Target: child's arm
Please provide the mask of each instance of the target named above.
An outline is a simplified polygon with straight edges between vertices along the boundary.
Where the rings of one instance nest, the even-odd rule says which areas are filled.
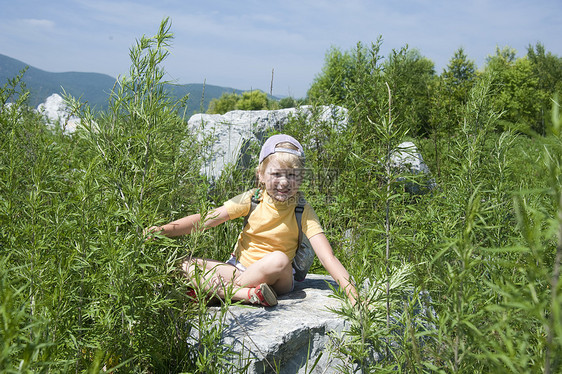
[[[339,285],[340,287],[344,289],[352,304],[355,304],[357,296],[357,292],[355,286],[351,283],[349,274],[345,268],[341,263],[334,255],[332,248],[324,233],[320,233],[308,238],[317,256],[324,267]]]
[[[190,215],[161,226],[153,226],[144,231],[147,233],[157,232],[168,237],[174,237],[189,234],[194,230],[205,229],[210,227],[214,227],[225,222],[230,219],[225,206],[221,206],[221,207],[211,210],[207,215],[202,225],[201,222],[201,214],[196,214]]]

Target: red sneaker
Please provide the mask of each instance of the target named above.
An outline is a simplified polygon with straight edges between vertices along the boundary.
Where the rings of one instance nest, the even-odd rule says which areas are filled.
[[[189,299],[190,299],[194,302],[198,302],[197,294],[196,293],[195,289],[191,288],[189,288],[187,292],[187,295]]]
[[[273,289],[266,283],[263,283],[256,287],[254,293],[248,300],[253,304],[259,304],[268,307],[277,305],[277,295]]]

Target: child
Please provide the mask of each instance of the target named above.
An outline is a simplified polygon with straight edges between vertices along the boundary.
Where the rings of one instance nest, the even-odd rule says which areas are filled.
[[[257,172],[260,188],[260,200],[239,237],[231,258],[226,262],[198,259],[191,259],[185,262],[182,267],[189,279],[194,279],[195,271],[200,270],[206,285],[205,292],[215,291],[217,296],[224,298],[228,285],[232,286],[233,294],[231,299],[266,306],[273,306],[277,304],[277,295],[290,292],[294,285],[292,262],[298,243],[298,226],[295,215],[295,207],[300,197],[299,187],[302,181],[302,171],[304,167],[304,153],[301,144],[291,136],[281,134],[270,137],[264,144],[261,150]],[[252,190],[241,194],[224,203],[224,205],[211,211],[202,222],[199,214],[191,215],[161,226],[152,226],[147,232],[158,232],[169,237],[189,234],[195,229],[213,227],[235,218],[245,216],[250,212],[251,200],[256,190]],[[302,214],[302,233],[306,235],[321,263],[354,303],[357,294],[355,288],[350,282],[348,272],[335,256],[312,207],[307,203]]]

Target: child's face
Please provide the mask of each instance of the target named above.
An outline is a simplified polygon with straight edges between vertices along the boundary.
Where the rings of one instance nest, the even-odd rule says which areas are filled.
[[[285,202],[296,195],[302,182],[301,170],[290,168],[282,168],[278,161],[274,158],[269,161],[269,162],[264,172],[259,174],[260,182],[264,183],[268,195],[277,201],[281,202]]]

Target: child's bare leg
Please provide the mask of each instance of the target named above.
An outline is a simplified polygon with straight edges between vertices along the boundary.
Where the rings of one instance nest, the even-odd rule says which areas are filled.
[[[224,299],[226,294],[225,290],[231,287],[232,300],[239,301],[248,301],[251,296],[254,292],[256,287],[263,283],[266,283],[274,288],[277,294],[282,294],[287,293],[292,289],[293,283],[293,279],[291,262],[283,252],[276,251],[266,256],[252,265],[242,272],[232,265],[213,260],[197,259],[192,259],[183,263],[182,267],[191,283],[193,287],[202,288],[206,291]],[[199,277],[196,276],[199,271]]]
[[[202,289],[210,295],[219,297],[225,299],[228,289],[230,289],[231,299],[235,301],[249,301],[251,294],[252,287],[239,286],[241,285],[234,281],[243,273],[232,265],[215,260],[201,259],[196,258],[185,261],[181,266],[190,282],[191,286],[198,289]]]
[[[293,278],[291,262],[283,252],[277,251],[267,255],[247,268],[244,272],[241,272],[234,280],[236,284],[247,289],[246,287],[253,288],[259,286],[262,282],[272,286],[277,294],[283,294],[291,291],[293,284]]]
[[[195,258],[186,261],[181,265],[192,287],[203,290],[213,296],[217,296],[223,299],[225,298],[226,290],[230,285],[233,285],[233,280],[237,277],[240,272],[236,267],[219,261]]]

